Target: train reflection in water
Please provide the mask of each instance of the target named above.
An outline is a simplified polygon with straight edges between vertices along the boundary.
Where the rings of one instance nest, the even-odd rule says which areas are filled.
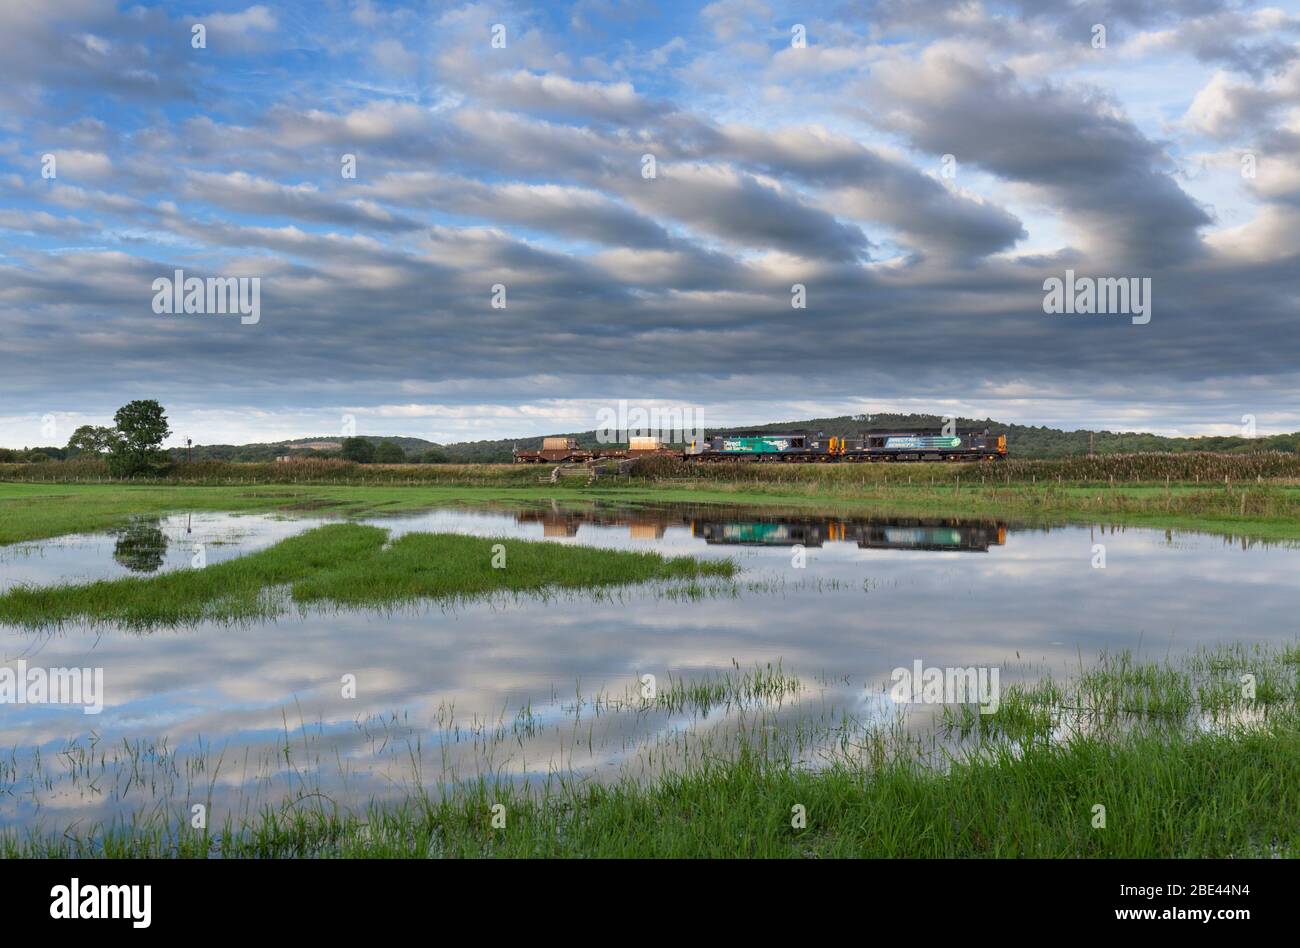
[[[516,523],[542,523],[544,537],[575,538],[582,526],[628,526],[631,539],[661,540],[670,527],[689,528],[692,536],[714,545],[822,547],[825,543],[853,543],[864,549],[985,552],[1006,542],[1007,524],[1001,521],[929,517],[864,517],[807,515],[796,511],[778,512],[686,505],[649,508],[598,507],[587,509],[547,509],[516,511]]]
[[[941,518],[898,518],[826,519],[809,519],[715,520],[697,520],[692,523],[693,535],[703,538],[707,543],[761,546],[800,546],[818,548],[827,542],[854,542],[859,548],[876,549],[987,552],[990,545],[1005,545],[1006,525],[991,521],[972,521]]]

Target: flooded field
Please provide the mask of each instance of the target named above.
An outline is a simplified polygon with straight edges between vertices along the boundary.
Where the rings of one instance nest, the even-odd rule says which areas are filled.
[[[160,808],[180,818],[196,803],[239,820],[304,799],[349,809],[484,776],[516,782],[646,776],[722,749],[738,737],[771,736],[808,767],[867,746],[882,730],[919,736],[943,708],[900,702],[890,686],[895,668],[995,668],[1002,685],[1076,673],[1103,651],[1145,657],[1190,656],[1221,643],[1294,644],[1300,550],[1206,535],[1082,526],[1031,528],[993,519],[874,518],[703,505],[546,507],[451,509],[365,520],[392,533],[448,532],[736,560],[739,578],[687,590],[669,583],[542,595],[500,595],[450,608],[433,604],[387,609],[304,608],[269,622],[185,626],[140,632],[78,622],[43,631],[0,625],[0,667],[102,668],[102,711],[64,705],[9,704],[0,709],[0,825],[38,832]],[[329,520],[208,513],[136,521],[123,529],[0,548],[0,590],[195,569],[259,550]]]

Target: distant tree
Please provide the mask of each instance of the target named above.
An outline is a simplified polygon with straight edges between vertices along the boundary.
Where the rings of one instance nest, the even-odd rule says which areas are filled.
[[[406,453],[396,442],[386,441],[380,443],[375,450],[374,459],[376,463],[389,464],[405,463],[407,459]]]
[[[111,450],[115,434],[111,428],[87,425],[76,428],[65,447],[70,457],[82,454],[101,454]]]
[[[135,400],[120,408],[115,415],[115,435],[110,449],[109,464],[110,472],[115,476],[131,476],[152,471],[166,459],[161,449],[162,442],[171,433],[162,405],[154,400]]]
[[[444,452],[436,450],[430,450],[423,453],[420,458],[420,463],[431,464],[444,464],[449,463],[449,459]]]
[[[42,451],[34,450],[27,453],[25,459],[31,463],[37,463],[52,460],[51,456]]]
[[[351,437],[344,440],[342,446],[342,458],[362,464],[370,463],[374,460],[375,452],[373,445],[366,439],[358,437]]]

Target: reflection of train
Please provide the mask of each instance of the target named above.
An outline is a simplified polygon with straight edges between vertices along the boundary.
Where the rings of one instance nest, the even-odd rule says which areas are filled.
[[[652,438],[631,438],[628,447],[580,447],[574,438],[545,438],[539,451],[513,451],[516,463],[567,463],[652,456],[665,456],[693,462],[751,461],[760,462],[804,462],[997,461],[1007,458],[1007,436],[993,434],[990,429],[976,430],[906,428],[867,430],[849,437],[826,436],[821,432],[794,430],[780,433],[762,432],[733,432],[710,435],[677,451]]]
[[[581,509],[544,508],[515,512],[517,523],[541,523],[545,537],[576,537],[581,526],[588,524],[607,526],[627,526],[632,539],[654,539],[663,537],[668,527],[689,528],[692,536],[713,545],[822,547],[827,542],[851,542],[864,549],[986,552],[990,547],[1006,544],[1007,524],[993,520],[961,520],[949,518],[855,517],[808,516],[804,514],[732,509],[703,505],[699,506],[625,509],[600,507]]]
[[[1004,545],[1006,540],[1006,524],[994,521],[971,521],[942,518],[818,518],[799,520],[773,520],[747,517],[743,519],[692,520],[692,533],[711,544],[772,545],[819,547],[827,541],[855,542],[859,548],[905,550],[986,552],[991,545]]]
[[[913,521],[871,522],[857,537],[858,547],[876,549],[903,549],[937,551],[948,551],[952,550],[986,552],[991,545],[1004,545],[1006,540],[1006,525],[1001,523],[921,519]]]
[[[775,546],[790,546],[797,545],[820,547],[827,537],[825,524],[814,521],[774,520],[745,519],[712,521],[704,520],[693,520],[691,524],[693,536],[704,539],[708,544],[725,544]]]

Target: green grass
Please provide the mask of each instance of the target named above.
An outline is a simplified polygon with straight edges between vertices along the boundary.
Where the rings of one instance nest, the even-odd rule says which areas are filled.
[[[292,599],[301,604],[324,602],[355,606],[395,604],[423,599],[443,600],[475,597],[498,592],[539,592],[546,589],[591,589],[624,584],[733,576],[738,569],[731,560],[702,561],[683,556],[668,558],[652,552],[630,552],[533,541],[485,539],[458,534],[404,534],[377,555],[343,562],[331,569],[318,571],[293,583]],[[491,565],[496,545],[502,547],[504,567]]]
[[[118,624],[130,628],[185,624],[208,620],[235,621],[265,618],[282,613],[289,603],[358,606],[396,605],[418,601],[464,599],[499,593],[539,592],[550,589],[590,589],[656,580],[690,580],[731,577],[737,569],[730,560],[702,562],[689,557],[667,558],[655,553],[614,551],[533,541],[476,538],[452,534],[408,534],[386,545],[387,530],[349,523],[322,526],[255,553],[199,569],[185,569],[149,578],[129,578],[76,585],[13,588],[0,597],[0,622],[33,627],[49,626],[75,620]],[[498,543],[504,550],[504,567],[492,566]]]
[[[474,503],[538,496],[521,491],[473,490],[456,487],[349,486],[345,487],[285,486],[152,486],[117,484],[41,484],[0,482],[0,545],[81,532],[95,532],[122,526],[133,517],[199,511],[357,516],[378,513],[423,510],[457,501],[468,495]]]
[[[814,734],[806,725],[791,725],[770,707],[801,687],[777,665],[675,684],[659,697],[676,709],[701,696],[701,715],[735,702],[749,722],[737,738],[717,743],[702,735],[679,739],[697,749],[685,764],[648,780],[623,777],[607,785],[561,773],[527,787],[484,775],[413,793],[395,802],[343,808],[306,782],[292,798],[237,819],[224,817],[205,832],[190,829],[188,804],[222,768],[171,761],[172,770],[199,778],[177,801],[156,799],[131,816],[103,825],[52,833],[0,832],[0,856],[208,857],[904,857],[1174,858],[1300,856],[1300,717],[1296,701],[1300,648],[1235,645],[1203,651],[1175,662],[1141,663],[1124,653],[1105,657],[1067,682],[1036,681],[1004,688],[1002,708],[957,746],[904,730],[866,731],[849,721]],[[64,752],[86,781],[112,789],[122,782],[104,772],[107,754]],[[156,784],[138,748],[116,764],[147,798]],[[1236,685],[1243,670],[1285,686],[1268,701],[1246,696]],[[646,704],[597,701],[585,704],[591,714],[646,714]],[[501,740],[510,742],[539,726],[524,708]],[[44,785],[42,772],[20,780],[0,759],[0,786]],[[493,808],[504,806],[505,827],[492,826]],[[803,807],[807,826],[791,825],[795,806]],[[288,734],[278,767],[291,765]],[[493,741],[476,732],[486,755]],[[1217,714],[1218,726],[1207,727],[1206,712]],[[841,752],[825,754],[829,737]]]
[[[417,465],[420,476],[440,475],[442,482],[396,481],[401,468],[390,470],[395,481],[352,485],[253,483],[204,486],[182,483],[146,485],[0,482],[0,545],[121,526],[133,516],[195,511],[310,513],[347,517],[414,511],[449,505],[617,502],[625,504],[673,502],[779,505],[843,513],[991,517],[1028,523],[1096,522],[1196,531],[1273,540],[1300,540],[1300,482],[1283,477],[1238,478],[1235,474],[1256,469],[1249,464],[1232,469],[1225,483],[1216,464],[1206,463],[1201,480],[1196,457],[1182,457],[1171,480],[1140,478],[1144,468],[1121,465],[1117,480],[1072,480],[1066,474],[1091,475],[1107,469],[1085,459],[1074,462],[1013,462],[1002,465],[931,464],[867,465],[722,465],[693,468],[678,464],[659,475],[603,479],[590,486],[576,482],[540,483],[536,466],[450,466],[439,474]]]
[[[871,773],[842,766],[818,773],[765,765],[757,755],[703,767],[686,776],[670,776],[649,790],[632,784],[579,787],[539,800],[486,783],[456,798],[418,801],[349,818],[322,813],[268,819],[258,830],[224,852],[232,856],[656,857],[823,857],[1052,857],[1057,858],[1300,855],[1300,736],[1294,730],[1232,738],[1216,736],[1174,740],[1141,738],[1118,745],[1082,738],[1063,745],[1035,744],[1013,755],[1009,750],[937,773],[910,762],[893,762]],[[490,807],[498,802],[506,807],[506,828],[490,828]],[[1106,828],[1093,829],[1093,806],[1106,806]],[[807,828],[791,826],[794,805],[805,808]]]

